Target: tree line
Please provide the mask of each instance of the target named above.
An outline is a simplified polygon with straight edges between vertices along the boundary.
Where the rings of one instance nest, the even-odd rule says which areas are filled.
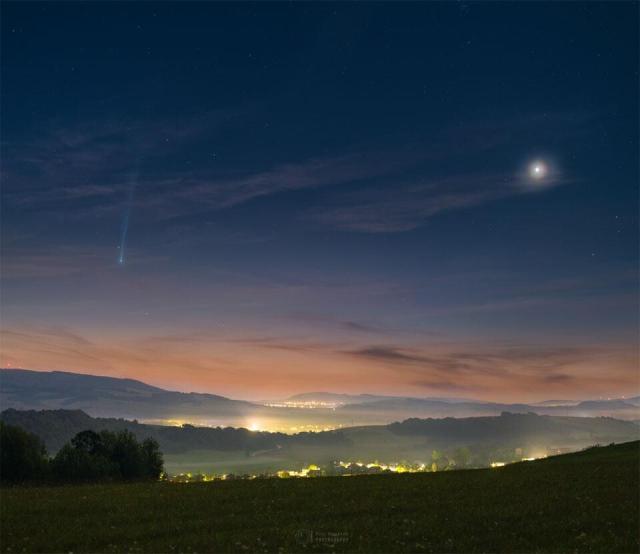
[[[20,428],[0,422],[0,483],[52,482],[138,481],[159,479],[163,472],[163,458],[157,442],[152,437],[139,442],[133,433],[127,430],[114,432],[106,430],[100,431],[86,430],[78,433],[58,451],[54,457],[49,457],[43,442],[39,437]]]

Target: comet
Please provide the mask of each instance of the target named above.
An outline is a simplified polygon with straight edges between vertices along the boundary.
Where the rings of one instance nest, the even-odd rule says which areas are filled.
[[[138,172],[137,169],[131,180],[131,183],[127,193],[125,208],[121,227],[120,240],[118,247],[118,263],[120,266],[124,266],[126,262],[126,247],[129,224],[131,213],[138,181]]]

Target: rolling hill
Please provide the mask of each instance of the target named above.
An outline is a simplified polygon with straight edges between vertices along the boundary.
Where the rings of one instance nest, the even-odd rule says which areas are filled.
[[[640,419],[640,406],[637,399],[588,400],[564,405],[540,403],[536,404],[487,402],[457,398],[417,398],[366,394],[356,395],[329,393],[303,393],[289,398],[290,402],[329,402],[338,404],[333,407],[302,409],[284,405],[276,407],[240,400],[236,400],[213,394],[170,391],[135,380],[55,371],[47,372],[18,369],[2,369],[0,373],[0,404],[3,408],[28,409],[68,409],[81,410],[94,417],[113,417],[164,423],[169,419],[208,425],[247,427],[257,420],[257,428],[290,432],[303,428],[317,430],[340,427],[389,423],[413,417],[427,418],[489,416],[496,416],[503,412],[582,417],[611,416],[620,419]]]
[[[243,472],[249,466],[256,471],[272,471],[285,468],[298,469],[309,464],[327,464],[336,460],[398,462],[403,460],[430,464],[435,450],[450,454],[453,460],[460,456],[455,451],[466,447],[465,463],[478,467],[497,459],[509,461],[531,456],[538,457],[559,451],[577,450],[592,445],[633,440],[639,437],[640,429],[636,423],[608,418],[584,418],[504,413],[500,416],[433,419],[411,419],[388,425],[363,426],[325,432],[288,434],[250,431],[246,429],[185,426],[179,427],[152,425],[116,418],[93,418],[80,410],[64,410],[22,411],[10,409],[0,412],[0,419],[7,424],[18,426],[42,438],[50,453],[54,453],[77,433],[85,429],[117,431],[128,428],[140,440],[151,436],[158,441],[161,449],[168,457],[170,471]]]
[[[169,391],[134,380],[81,374],[58,371],[44,372],[19,369],[2,369],[0,373],[0,404],[5,408],[28,409],[73,409],[82,410],[94,416],[113,417],[161,419],[186,415],[225,419],[248,415],[261,407],[246,401],[234,400],[214,394],[188,393]]]

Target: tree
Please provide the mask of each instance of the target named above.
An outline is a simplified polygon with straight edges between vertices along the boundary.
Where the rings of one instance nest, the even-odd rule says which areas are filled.
[[[453,455],[455,462],[458,467],[466,467],[469,463],[471,457],[471,453],[468,447],[460,447],[454,450]]]
[[[163,471],[163,459],[157,442],[152,439],[146,439],[139,444],[134,434],[127,430],[116,433],[104,430],[99,433],[88,430],[79,433],[58,452],[53,462],[55,476],[66,481],[79,480],[83,481],[102,480],[132,480],[159,479]]]
[[[96,481],[113,479],[119,476],[119,467],[106,457],[100,454],[93,454],[81,447],[75,447],[71,444],[66,444],[57,454],[52,462],[52,467],[54,476],[63,481]]]
[[[71,444],[73,448],[87,452],[89,454],[105,454],[101,435],[91,430],[86,430],[81,432],[77,433],[75,437],[71,439]]]
[[[48,467],[48,459],[44,444],[37,436],[15,426],[7,425],[0,421],[0,481],[10,483],[14,483],[45,478]]]
[[[441,470],[448,466],[448,461],[445,456],[443,452],[437,450],[433,450],[431,458],[432,462],[432,466],[433,470]]]
[[[159,443],[154,439],[148,438],[143,441],[141,448],[143,459],[143,464],[145,468],[146,477],[153,479],[159,479],[164,469],[163,456],[159,449]]]
[[[127,430],[116,433],[104,430],[99,433],[89,430],[79,432],[59,450],[55,457],[50,462],[43,443],[38,437],[17,426],[8,425],[0,420],[0,481],[8,483],[14,483],[49,478],[65,481],[135,480],[158,480],[163,472],[163,458],[158,444],[154,439],[148,438],[139,443],[134,434]]]
[[[135,480],[145,477],[145,470],[143,457],[140,446],[132,432],[127,430],[123,430],[116,435],[112,453],[112,459],[119,467],[122,478],[126,480]]]

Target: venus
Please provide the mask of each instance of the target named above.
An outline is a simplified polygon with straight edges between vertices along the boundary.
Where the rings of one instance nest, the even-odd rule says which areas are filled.
[[[547,175],[548,171],[547,166],[541,161],[534,161],[529,167],[529,173],[530,177],[537,180],[541,180]]]

